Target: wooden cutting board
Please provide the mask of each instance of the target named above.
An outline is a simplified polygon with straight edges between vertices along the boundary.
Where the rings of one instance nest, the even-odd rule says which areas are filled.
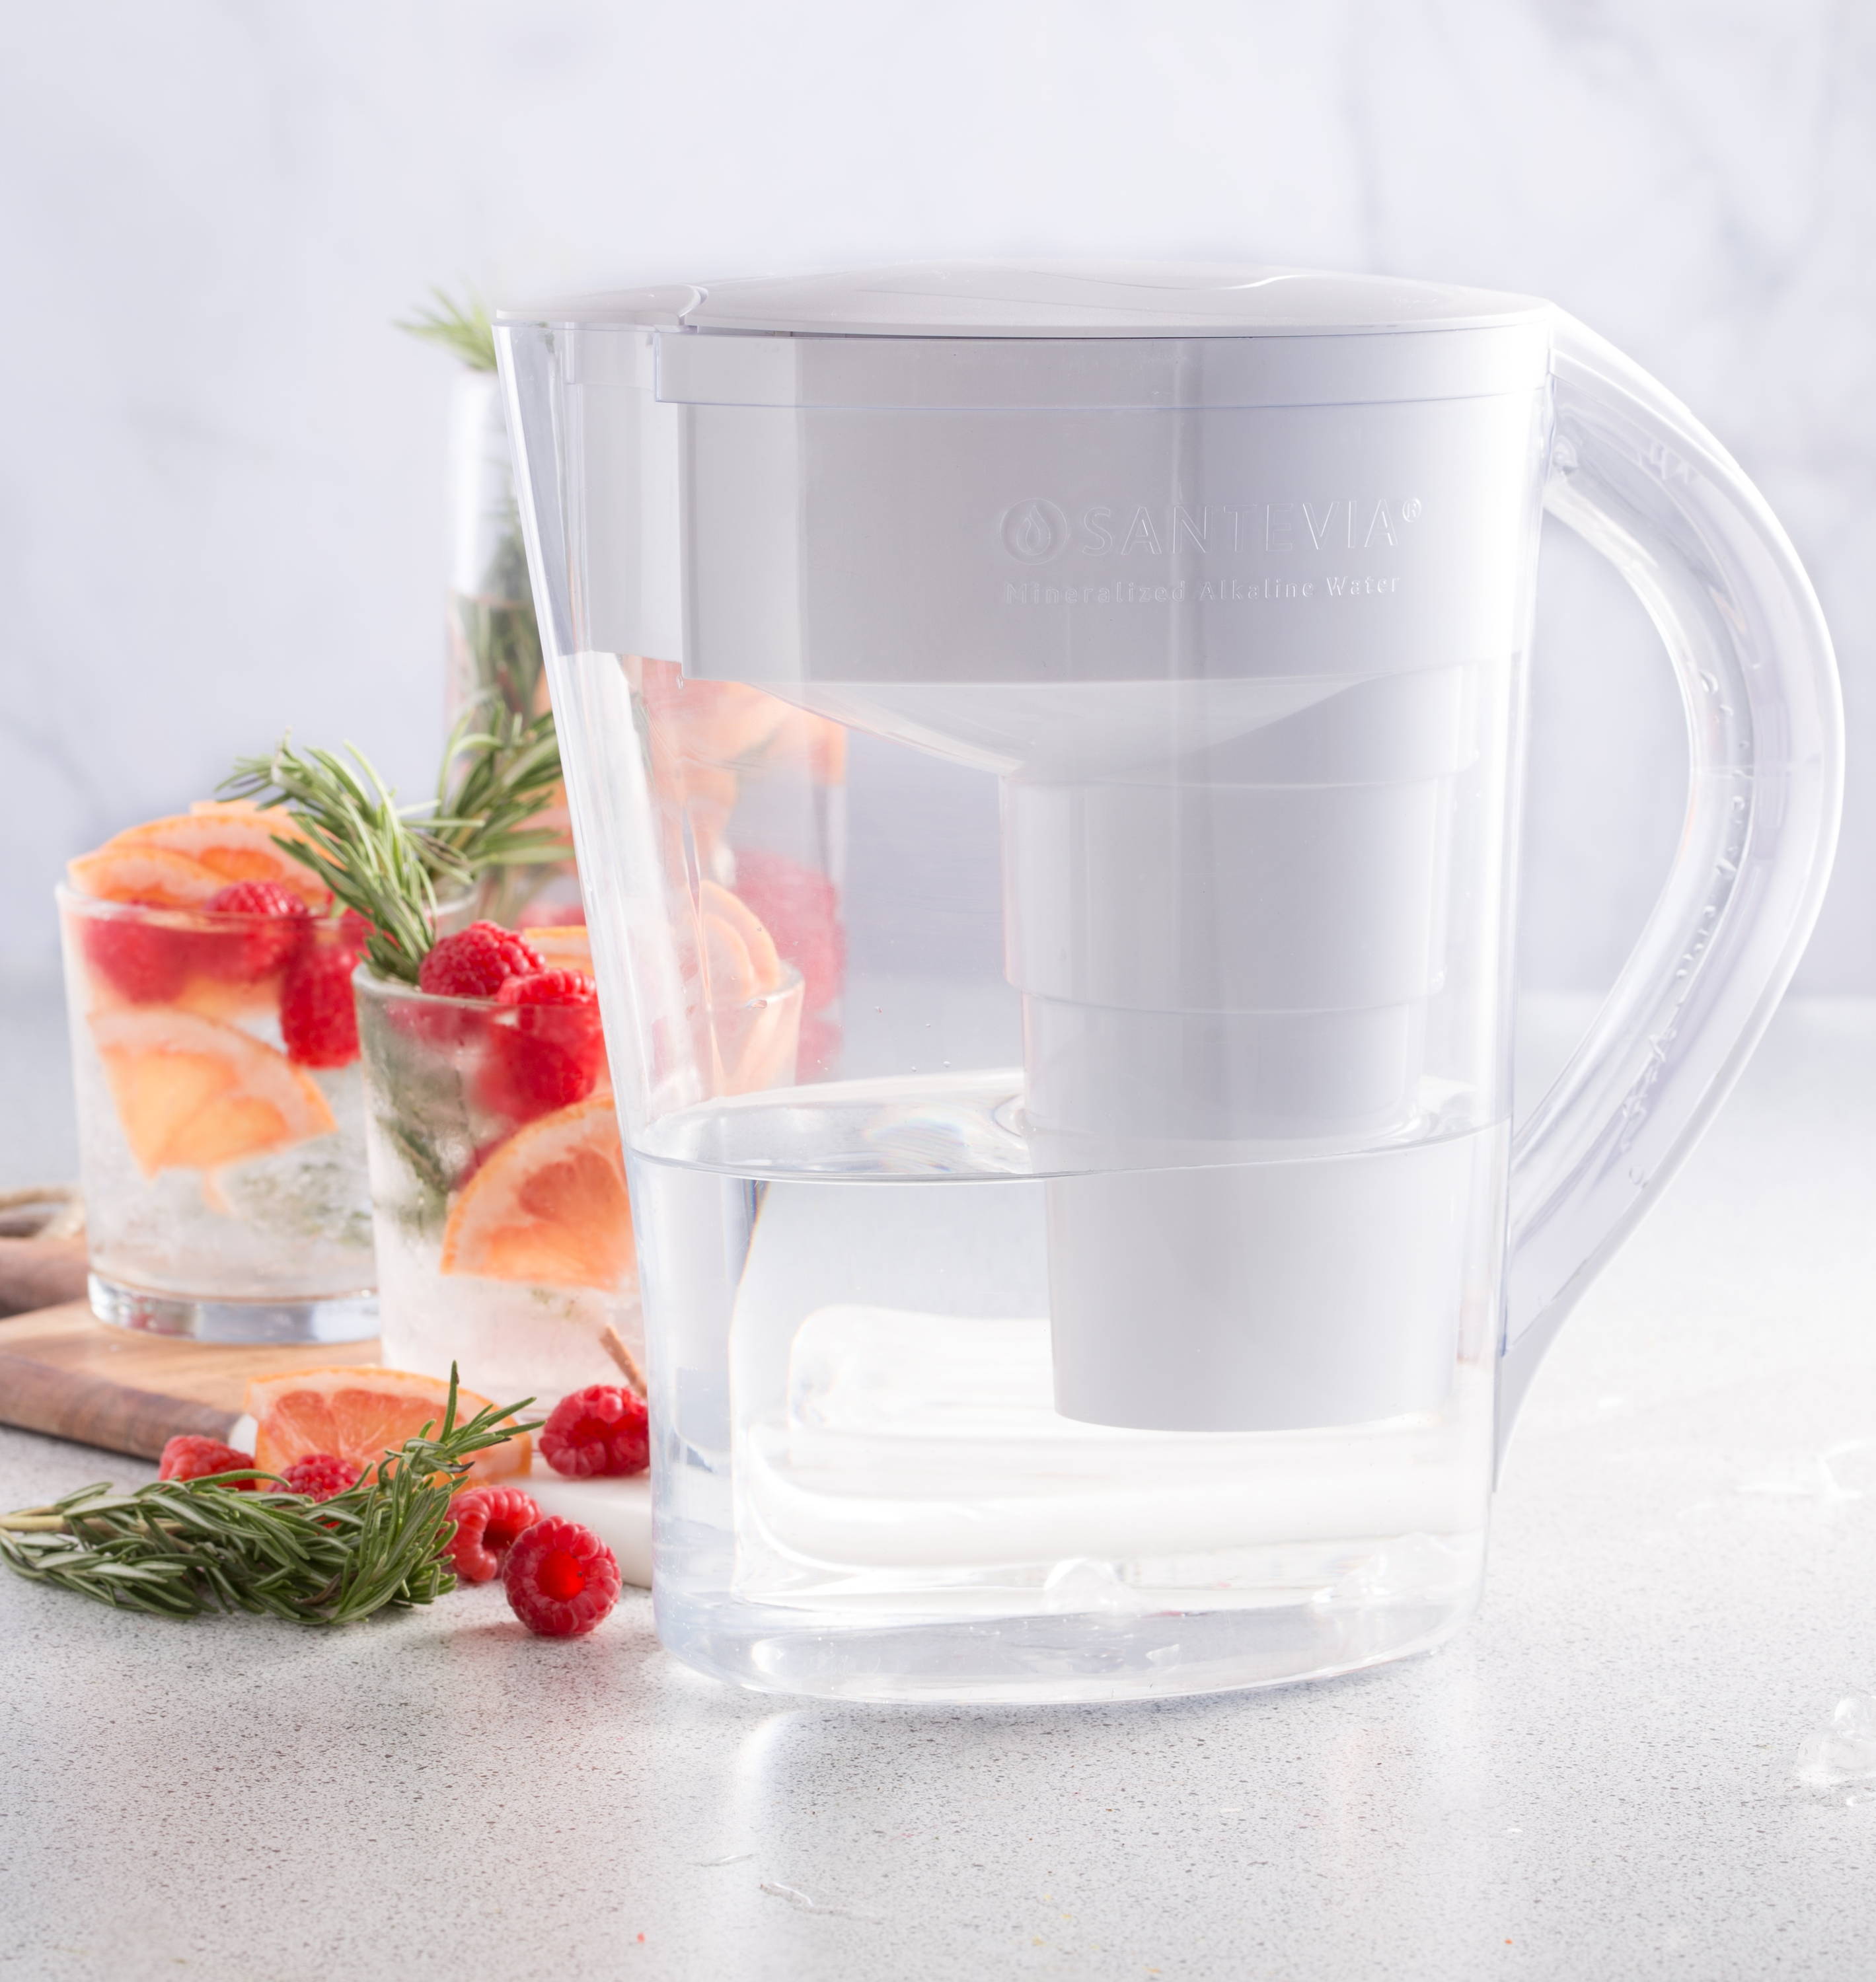
[[[0,1320],[0,1422],[129,1455],[155,1459],[169,1436],[182,1433],[224,1438],[242,1411],[245,1388],[251,1378],[295,1370],[374,1363],[380,1359],[377,1340],[274,1348],[208,1344],[110,1326],[98,1322],[80,1300]]]

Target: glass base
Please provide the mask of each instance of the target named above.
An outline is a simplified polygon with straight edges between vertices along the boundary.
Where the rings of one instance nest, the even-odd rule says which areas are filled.
[[[698,1671],[749,1690],[854,1701],[927,1705],[1028,1705],[1095,1703],[1213,1694],[1330,1678],[1430,1650],[1461,1628],[1477,1607],[1477,1587],[1449,1600],[1327,1607],[1307,1603],[1130,1617],[1079,1613],[925,1621],[883,1627],[856,1616],[828,1619],[819,1630],[789,1613],[729,1602],[693,1606],[655,1587],[659,1637],[666,1649]]]
[[[92,1273],[88,1283],[93,1315],[107,1324],[146,1333],[214,1343],[280,1346],[345,1343],[373,1338],[380,1330],[376,1290],[307,1299],[237,1300],[180,1296],[129,1286]]]

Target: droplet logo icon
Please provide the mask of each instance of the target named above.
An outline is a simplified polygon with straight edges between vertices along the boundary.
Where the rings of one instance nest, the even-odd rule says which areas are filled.
[[[1040,499],[1031,499],[1013,505],[1003,513],[1000,535],[1006,549],[1020,562],[1039,563],[1058,555],[1068,541],[1069,523],[1064,512],[1054,503]]]

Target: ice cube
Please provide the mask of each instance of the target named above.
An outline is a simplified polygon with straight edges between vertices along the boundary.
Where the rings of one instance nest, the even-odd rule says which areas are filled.
[[[1801,1746],[1797,1759],[1798,1779],[1809,1787],[1827,1790],[1838,1790],[1849,1784],[1876,1781],[1876,1696],[1859,1693],[1846,1696],[1836,1703],[1829,1729],[1808,1736]]]
[[[1863,1498],[1876,1492],[1876,1440],[1859,1440],[1844,1442],[1830,1447],[1821,1456],[1820,1464],[1837,1498]]]

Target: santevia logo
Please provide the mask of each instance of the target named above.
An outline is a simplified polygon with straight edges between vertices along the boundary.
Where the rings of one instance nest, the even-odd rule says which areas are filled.
[[[1171,559],[1184,562],[1220,556],[1233,557],[1386,552],[1401,548],[1426,511],[1420,496],[1343,496],[1224,504],[1094,502],[1069,513],[1061,505],[1043,498],[1026,498],[1003,511],[996,524],[1003,546],[1012,558],[1026,566],[1047,562],[1070,551],[1082,559]]]
[[[1067,546],[1070,534],[1069,520],[1064,511],[1056,504],[1041,499],[1031,499],[1012,505],[1002,516],[1000,530],[1003,544],[1012,556],[1024,563],[1041,563],[1055,557]]]

